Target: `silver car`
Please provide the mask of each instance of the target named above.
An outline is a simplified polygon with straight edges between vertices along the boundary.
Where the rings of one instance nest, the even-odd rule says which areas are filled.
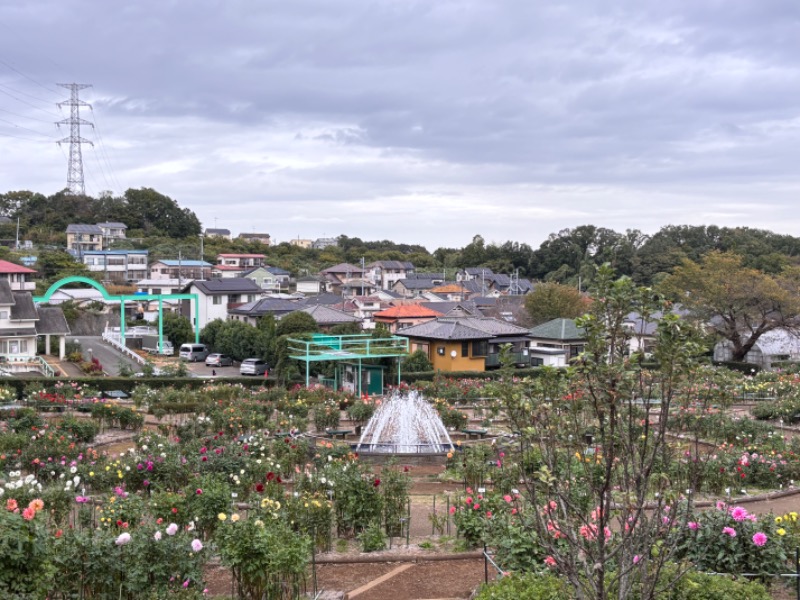
[[[218,353],[214,353],[208,355],[205,360],[205,365],[208,366],[218,367],[233,366],[233,360],[230,356]]]
[[[267,363],[261,359],[255,358],[250,358],[243,360],[240,366],[240,375],[263,375],[268,372],[269,367]]]

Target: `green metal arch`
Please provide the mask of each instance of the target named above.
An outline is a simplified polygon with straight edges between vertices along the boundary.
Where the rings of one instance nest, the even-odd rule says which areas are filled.
[[[74,283],[84,283],[98,290],[105,300],[111,300],[112,298],[107,291],[99,282],[83,276],[70,276],[59,280],[52,284],[46,292],[44,296],[33,298],[34,302],[39,303],[47,303],[55,292],[66,285]]]

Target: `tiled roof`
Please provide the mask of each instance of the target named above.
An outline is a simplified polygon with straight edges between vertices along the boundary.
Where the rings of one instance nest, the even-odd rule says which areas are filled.
[[[450,283],[452,284],[446,284],[435,287],[430,290],[431,292],[436,294],[443,293],[462,293],[466,290],[460,285]]]
[[[214,295],[230,293],[247,293],[249,292],[258,293],[262,292],[261,288],[254,282],[250,279],[242,278],[222,278],[203,281],[195,281],[191,284],[207,295]]]
[[[205,230],[205,234],[216,235],[229,235],[231,234],[230,230],[222,228],[209,228]]]
[[[439,312],[443,315],[448,316],[453,311],[460,309],[469,316],[482,316],[480,311],[475,304],[475,303],[471,301],[452,301],[430,302],[423,302],[422,305],[432,310]]]
[[[70,334],[70,329],[66,320],[63,312],[60,308],[54,307],[39,307],[37,310],[39,320],[36,325],[36,332],[41,335],[50,334]]]
[[[286,270],[282,269],[278,267],[270,266],[271,267],[266,267],[266,271],[274,275],[290,275],[290,272]]]
[[[441,316],[441,313],[426,307],[419,304],[405,304],[396,306],[375,313],[373,317],[390,319],[391,318],[425,318],[429,317],[434,318]]]
[[[403,269],[407,270],[411,269],[412,270],[415,268],[413,263],[409,262],[389,260],[385,260],[381,261],[375,261],[367,265],[367,267],[378,267],[384,269],[396,269],[398,270]]]
[[[0,260],[0,273],[7,274],[35,274],[36,271],[20,265],[4,260]]]
[[[101,223],[97,223],[97,226],[102,227],[118,229],[127,229],[127,225],[123,223],[119,222],[103,222]]]
[[[0,305],[12,305],[15,303],[15,299],[9,281],[6,279],[0,279]]]
[[[557,318],[529,329],[531,337],[544,339],[561,340],[582,340],[585,336],[585,332],[576,326],[575,321],[571,319]]]
[[[476,339],[489,339],[507,336],[525,337],[529,333],[526,329],[495,319],[483,317],[442,317],[435,320],[403,329],[397,334],[407,337],[415,337],[431,339],[457,340]]]
[[[342,302],[342,297],[338,295],[330,293],[323,293],[317,295],[309,296],[304,300],[304,304],[308,306],[317,305],[334,305]]]
[[[103,235],[103,230],[98,225],[88,224],[69,224],[66,229],[66,233],[81,234],[86,234]]]
[[[303,307],[298,301],[288,300],[280,298],[264,298],[252,302],[246,303],[233,309],[229,309],[229,313],[257,317],[267,314],[274,314],[272,315],[284,314],[295,311]]]
[[[401,285],[408,290],[429,290],[437,285],[430,279],[411,279],[407,278],[396,281],[395,286]]]
[[[347,263],[341,263],[339,264],[320,271],[321,274],[327,274],[348,273],[354,276],[357,275],[363,275],[364,271],[360,267]]]
[[[302,311],[310,314],[319,325],[328,325],[332,324],[361,322],[361,319],[357,318],[342,311],[334,309],[326,305],[316,305],[303,308]]]
[[[10,318],[13,320],[35,320],[38,318],[35,306],[30,292],[13,292],[15,302],[10,311]]]

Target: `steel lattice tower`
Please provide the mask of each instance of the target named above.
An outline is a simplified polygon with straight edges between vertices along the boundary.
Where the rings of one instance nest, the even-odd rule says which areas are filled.
[[[89,144],[93,146],[92,142],[81,137],[80,128],[81,124],[95,127],[92,122],[80,118],[79,113],[80,107],[91,107],[91,105],[79,99],[79,90],[91,87],[91,84],[82,84],[72,83],[70,84],[57,84],[61,87],[69,89],[71,93],[70,100],[58,103],[59,108],[66,105],[70,107],[70,117],[55,123],[59,125],[70,125],[70,136],[57,141],[58,145],[69,142],[69,152],[67,186],[70,193],[76,195],[85,195],[85,188],[81,144]]]

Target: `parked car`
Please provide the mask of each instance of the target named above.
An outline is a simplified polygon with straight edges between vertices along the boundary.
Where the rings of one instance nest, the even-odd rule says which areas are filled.
[[[240,375],[263,375],[268,372],[269,366],[265,361],[257,358],[250,358],[243,360],[240,366]]]
[[[204,360],[210,353],[206,345],[200,344],[190,344],[189,343],[181,345],[179,352],[179,357],[190,362],[198,362]]]
[[[231,366],[233,365],[233,360],[230,356],[218,353],[214,353],[208,355],[205,360],[206,366],[214,366],[218,367]]]

